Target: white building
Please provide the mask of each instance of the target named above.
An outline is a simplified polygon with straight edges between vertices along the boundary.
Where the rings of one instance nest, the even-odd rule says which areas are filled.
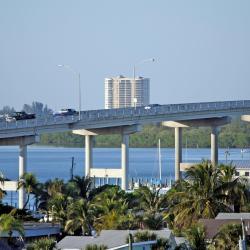
[[[131,78],[127,78],[121,75],[117,77],[105,78],[105,109],[116,108],[135,107],[147,105],[149,104],[150,86],[150,79],[141,77]]]

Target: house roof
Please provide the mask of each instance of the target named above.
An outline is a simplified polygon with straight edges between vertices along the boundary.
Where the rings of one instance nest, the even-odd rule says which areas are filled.
[[[244,220],[249,219],[250,221],[250,213],[220,213],[214,218],[217,219],[242,219]]]
[[[240,224],[241,222],[241,220],[239,219],[200,219],[199,222],[205,226],[206,234],[206,238],[208,239],[212,239],[218,232],[221,226],[228,224],[234,223],[235,224]],[[244,220],[245,225],[247,225],[247,226],[246,235],[250,235],[250,228],[248,225],[250,225],[250,219],[246,219],[248,220]]]
[[[46,223],[30,222],[26,222],[23,224],[24,230],[25,238],[30,237],[38,237],[42,236],[55,235],[60,234],[60,228],[61,228],[59,224]],[[6,238],[4,237],[9,237],[7,232],[1,233],[0,232],[0,237]],[[13,237],[20,237],[20,235],[17,231],[13,231]]]
[[[110,249],[111,248],[115,248],[126,244],[126,240],[128,236],[129,232],[133,234],[134,234],[139,230],[130,230],[132,231],[124,230],[104,230],[102,231],[101,231],[100,235],[96,237],[90,236],[67,236],[62,239],[57,245],[60,249],[80,249],[86,247],[86,245],[90,244],[105,245]],[[165,238],[169,239],[171,235],[171,231],[167,229],[163,229],[165,230],[151,231],[150,232],[157,234],[158,237]]]

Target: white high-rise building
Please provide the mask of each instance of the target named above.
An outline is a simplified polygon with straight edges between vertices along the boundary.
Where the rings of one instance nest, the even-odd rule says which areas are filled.
[[[132,78],[128,78],[121,75],[117,77],[105,78],[105,109],[115,108],[134,107],[142,106],[150,104],[149,103],[150,89],[150,79],[141,77]]]

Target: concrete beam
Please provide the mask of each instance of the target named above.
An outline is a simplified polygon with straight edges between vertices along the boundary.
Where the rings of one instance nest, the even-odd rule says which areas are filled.
[[[0,146],[5,146],[22,145],[30,145],[36,143],[38,143],[40,141],[40,137],[37,135],[33,136],[24,136],[8,138],[4,138],[0,139]]]
[[[9,191],[17,191],[18,183],[17,181],[4,181],[2,184],[0,181],[0,187],[2,190]]]
[[[242,121],[250,122],[250,115],[242,115],[241,118]]]
[[[178,127],[182,128],[189,127],[204,127],[208,126],[211,127],[218,126],[222,126],[227,124],[231,122],[231,117],[225,116],[227,117],[216,117],[212,118],[196,119],[191,120],[175,121],[168,121],[162,122],[163,127],[164,126],[173,127]]]
[[[90,170],[90,174],[92,177],[96,176],[94,177],[101,178],[122,178],[122,170],[120,169],[105,168],[105,169],[96,168],[93,168]]]
[[[93,135],[93,136],[97,135],[114,134],[132,134],[138,132],[140,132],[142,128],[141,125],[138,125],[134,124],[136,125],[125,126],[111,127],[96,129],[91,129],[85,130],[87,129],[75,130],[71,131],[75,134],[86,136],[87,135]]]
[[[184,162],[180,163],[180,171],[186,172],[185,171],[193,166],[199,164],[197,163],[187,163]]]

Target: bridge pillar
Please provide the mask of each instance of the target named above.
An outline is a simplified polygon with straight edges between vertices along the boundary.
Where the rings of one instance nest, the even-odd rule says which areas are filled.
[[[21,179],[26,172],[27,170],[27,145],[19,145],[19,180]],[[23,209],[26,199],[26,195],[24,187],[20,187],[18,191],[18,199],[19,209]]]
[[[85,175],[91,177],[102,178],[104,181],[110,178],[121,178],[121,188],[124,190],[128,189],[129,164],[129,135],[141,131],[141,126],[135,124],[133,125],[122,126],[93,129],[84,130],[86,129],[77,130],[73,130],[73,133],[76,134],[85,136]],[[109,167],[105,168],[94,168],[92,164],[92,142],[93,136],[102,134],[111,134],[109,135],[118,134],[122,134],[121,149],[121,164],[120,168],[113,168]]]
[[[212,126],[211,137],[211,162],[214,167],[218,164],[218,127],[216,126]]]
[[[92,167],[93,151],[93,135],[85,135],[85,176],[90,176],[90,172]]]
[[[121,160],[122,178],[121,176],[122,181],[121,183],[121,187],[123,190],[127,190],[128,188],[128,182],[129,164],[129,135],[127,134],[122,134],[121,152]]]
[[[175,181],[179,180],[181,178],[180,173],[180,164],[182,161],[182,128],[180,127],[175,127]]]
[[[39,142],[39,138],[40,139],[38,135],[32,135],[30,136],[22,136],[18,137],[4,138],[0,139],[0,146],[7,146],[18,145],[19,147],[19,181],[27,171],[27,146],[35,143]],[[19,209],[23,209],[26,199],[26,195],[24,187],[20,187],[18,191],[18,205]],[[12,190],[15,191],[17,190]]]
[[[166,121],[161,123],[163,124],[161,125],[175,128],[175,179],[176,181],[180,179],[181,178],[180,173],[181,166],[184,172],[186,168],[187,168],[193,165],[194,164],[186,163],[182,163],[182,128],[193,127],[210,127],[212,128],[211,135],[211,163],[215,166],[217,165],[218,161],[218,136],[219,126],[222,126],[227,124],[231,122],[231,118],[229,117],[215,117],[211,118],[206,118],[189,120],[173,121]]]

